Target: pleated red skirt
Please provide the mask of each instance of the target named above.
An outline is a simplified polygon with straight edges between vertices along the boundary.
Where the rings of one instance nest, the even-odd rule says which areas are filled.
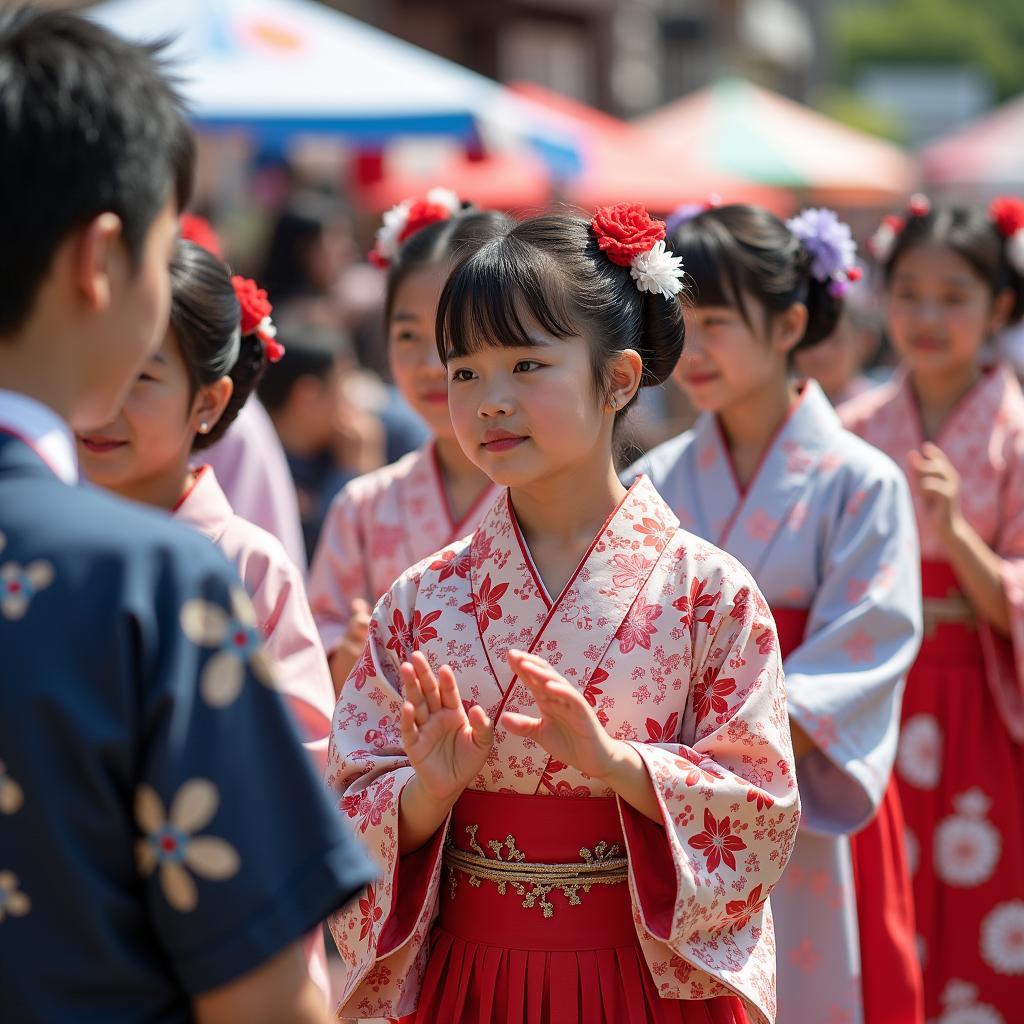
[[[580,906],[572,906],[558,889],[547,895],[554,913],[545,919],[539,903],[529,909],[510,885],[503,896],[494,880],[472,885],[466,875],[446,868],[441,888],[439,917],[432,934],[432,948],[414,1021],[418,1024],[681,1024],[749,1024],[741,999],[734,997],[689,1001],[662,998],[645,962],[633,921],[628,881],[579,891]],[[625,850],[617,809],[613,799],[524,796],[466,791],[452,815],[451,840],[459,849],[472,853],[471,839],[491,857],[490,841],[504,845],[510,836],[528,863],[579,863],[581,846],[592,850],[602,841]],[[477,824],[475,839],[465,830]]]
[[[917,951],[912,885],[904,847],[904,818],[896,781],[891,779],[877,814],[862,831],[851,837],[862,974],[862,995],[865,1021],[871,1024],[924,1024],[923,978]],[[804,642],[808,612],[803,609],[773,609],[783,659]]]
[[[928,1020],[1024,1021],[1024,799],[1024,747],[1014,741],[1003,722],[985,674],[983,651],[977,627],[953,622],[939,622],[925,639],[909,678],[903,704],[901,745],[896,774],[915,865],[913,881],[925,981],[925,1008]],[[962,594],[950,565],[926,562],[921,567],[925,598]]]

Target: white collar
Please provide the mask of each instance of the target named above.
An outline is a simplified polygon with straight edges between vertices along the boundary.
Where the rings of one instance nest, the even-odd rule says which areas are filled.
[[[17,392],[0,389],[0,429],[15,436],[33,449],[62,482],[74,485],[78,480],[78,464],[74,439],[69,426],[56,412],[38,400]]]

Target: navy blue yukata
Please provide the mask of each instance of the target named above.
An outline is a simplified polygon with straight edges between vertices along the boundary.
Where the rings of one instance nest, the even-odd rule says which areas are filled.
[[[372,868],[331,807],[271,677],[248,600],[227,561],[206,539],[160,515],[58,478],[44,445],[15,435],[0,402],[0,1020],[21,1022],[174,1022],[191,1020],[191,998],[236,979],[293,943],[375,877]]]

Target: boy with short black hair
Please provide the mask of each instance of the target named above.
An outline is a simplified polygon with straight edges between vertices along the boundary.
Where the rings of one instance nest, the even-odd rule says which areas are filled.
[[[72,15],[25,10],[0,15],[0,341],[0,913],[0,1002],[5,1020],[64,1021],[323,1021],[320,996],[306,974],[299,941],[308,930],[373,877],[366,860],[340,828],[269,675],[251,609],[225,560],[208,541],[162,517],[75,484],[77,471],[71,431],[99,426],[112,416],[165,330],[169,299],[168,265],[192,171],[192,146],[176,95],[159,74],[154,52],[135,47]]]

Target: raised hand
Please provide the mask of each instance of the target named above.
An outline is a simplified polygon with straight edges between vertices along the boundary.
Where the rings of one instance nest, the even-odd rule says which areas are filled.
[[[943,541],[948,541],[955,531],[960,517],[959,501],[960,483],[959,475],[944,452],[936,445],[926,441],[919,451],[910,452],[909,463],[912,473],[912,483],[923,499],[923,513],[926,520]]]
[[[481,770],[492,745],[493,727],[482,707],[475,705],[467,712],[462,703],[455,677],[449,665],[443,666],[436,677],[423,652],[415,652],[409,662],[403,663],[400,670],[405,698],[400,720],[401,739],[407,755],[416,772],[419,787],[425,796],[441,805],[451,805]]]
[[[500,721],[511,733],[534,739],[553,757],[596,779],[602,779],[610,773],[621,758],[623,744],[608,734],[578,688],[566,681],[541,657],[512,649],[508,656],[509,665],[531,692],[536,702],[540,718],[505,711]]]

